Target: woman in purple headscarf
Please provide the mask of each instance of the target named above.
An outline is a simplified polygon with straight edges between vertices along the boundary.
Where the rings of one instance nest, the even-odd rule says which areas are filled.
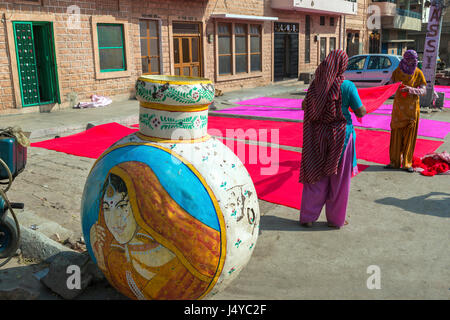
[[[402,167],[409,172],[413,172],[412,163],[417,136],[420,112],[420,99],[419,97],[426,94],[426,81],[423,72],[417,67],[418,63],[418,56],[415,50],[407,50],[404,55],[398,67],[393,73],[391,83],[403,82],[396,94],[394,102],[391,123],[390,154],[390,163],[385,168],[389,169]]]

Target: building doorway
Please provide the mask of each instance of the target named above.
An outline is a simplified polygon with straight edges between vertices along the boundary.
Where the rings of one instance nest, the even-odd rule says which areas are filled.
[[[369,36],[369,53],[376,53],[374,54],[380,53],[381,49],[380,46],[380,42],[381,36],[377,31],[373,31]]]
[[[360,36],[359,32],[348,32],[347,37],[347,49],[346,51],[349,57],[351,57],[355,55],[358,55],[360,51]]]
[[[57,75],[56,58],[54,44],[53,27],[53,23],[49,22],[30,22],[14,21],[13,26],[15,41],[15,45],[18,68],[21,98],[23,107],[55,103],[61,103],[60,99]]]
[[[299,24],[295,23],[275,23],[274,28],[274,80],[279,81],[285,79],[294,78],[298,78],[298,67],[299,45]]]
[[[173,41],[174,63],[174,71],[175,75],[183,76],[200,77],[203,75],[202,68],[202,48],[201,37],[200,24],[196,23],[173,23]]]
[[[325,37],[320,37],[320,62],[324,61],[326,59],[327,55],[327,38]]]

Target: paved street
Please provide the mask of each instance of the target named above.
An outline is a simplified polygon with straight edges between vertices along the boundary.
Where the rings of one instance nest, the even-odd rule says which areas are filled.
[[[253,255],[248,265],[227,289],[214,297],[216,299],[450,299],[450,256],[448,252],[450,212],[450,176],[425,177],[417,173],[384,170],[382,165],[360,161],[371,166],[353,179],[348,210],[349,225],[339,230],[328,229],[324,215],[313,229],[302,229],[298,223],[299,211],[260,200],[261,220],[260,235]],[[34,226],[41,232],[55,240],[62,242],[68,238],[72,244],[82,238],[80,220],[80,203],[85,181],[94,160],[38,148],[28,148],[28,160],[26,170],[18,176],[8,194],[11,201],[25,202],[25,210],[16,210],[23,228]],[[58,135],[62,136],[83,130],[88,123],[98,124],[116,121],[125,124],[137,123],[138,105],[137,101],[126,101],[100,109],[82,110],[66,110],[48,113],[5,116],[0,117],[0,127],[20,124],[25,131],[32,131],[32,141],[40,141]],[[0,289],[17,285],[28,286],[31,292],[39,292],[38,299],[59,299],[30,275],[34,272],[47,266],[31,261],[24,261],[17,258],[0,270]],[[124,298],[106,284],[100,283],[84,292],[79,299],[119,299]],[[216,109],[232,106],[235,99],[253,97],[259,92],[249,90],[227,94],[216,99]],[[303,98],[303,87],[287,84],[282,92],[279,88],[266,91],[271,97]],[[368,266],[378,266],[381,272],[381,289],[369,290],[366,284],[369,277]],[[450,108],[444,111],[420,115],[425,118],[450,122]],[[450,150],[450,134],[438,151]]]

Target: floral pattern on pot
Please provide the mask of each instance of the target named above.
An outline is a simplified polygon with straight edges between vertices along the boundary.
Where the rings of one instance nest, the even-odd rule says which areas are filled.
[[[165,116],[160,116],[158,117],[154,114],[140,114],[139,122],[144,125],[153,130],[156,129],[164,130],[177,129],[186,129],[190,130],[195,129],[202,129],[206,127],[208,122],[206,115],[191,116],[181,119],[176,119],[171,117]]]
[[[214,85],[211,83],[205,84],[201,83],[185,84],[181,85],[171,84],[170,81],[164,84],[140,80],[136,81],[136,96],[138,100],[142,102],[157,103],[168,105],[205,105],[209,104],[213,101],[215,93]]]

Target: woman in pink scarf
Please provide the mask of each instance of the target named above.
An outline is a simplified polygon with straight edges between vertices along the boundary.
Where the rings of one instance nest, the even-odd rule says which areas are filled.
[[[349,107],[353,110],[358,117],[363,117],[367,112],[362,104],[355,86],[351,81],[345,80],[343,75],[346,70],[348,62],[348,55],[343,50],[334,50],[328,56],[318,67],[315,74],[315,78],[310,87],[303,103],[304,117],[303,135],[304,139],[300,175],[300,182],[304,184],[301,206],[300,221],[301,225],[309,227],[319,218],[322,208],[326,205],[326,215],[329,227],[339,228],[345,224],[346,211],[352,174],[357,172],[355,146],[355,133],[352,122]]]

